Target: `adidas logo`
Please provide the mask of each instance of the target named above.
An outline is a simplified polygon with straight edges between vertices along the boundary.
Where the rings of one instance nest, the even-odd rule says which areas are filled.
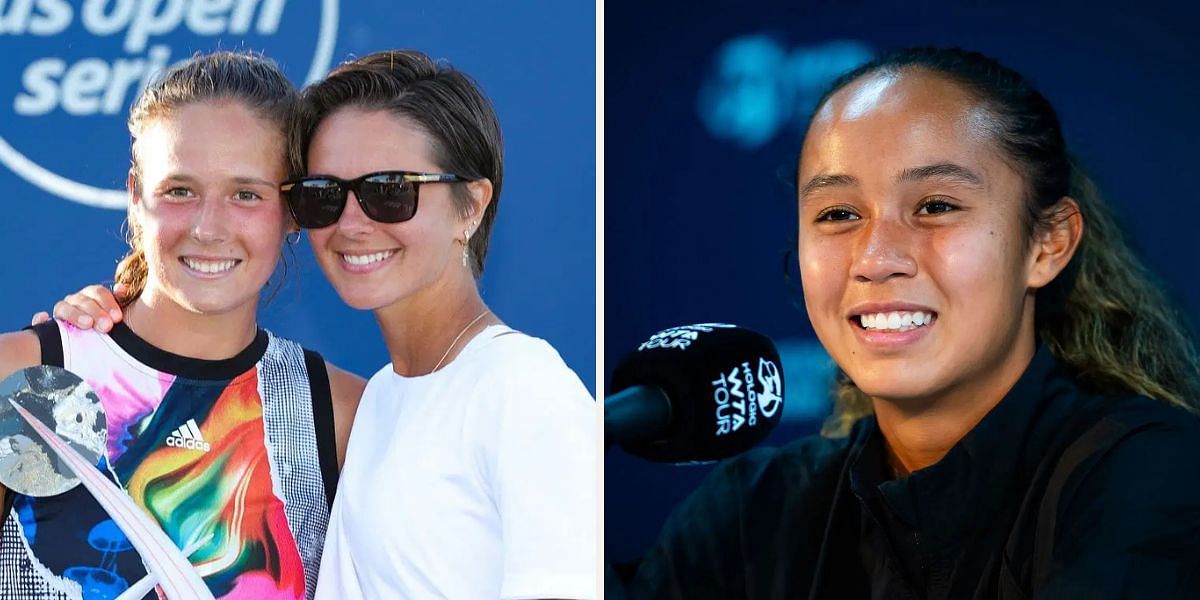
[[[205,441],[194,419],[189,419],[186,423],[178,428],[169,435],[166,440],[166,445],[170,447],[174,447],[199,450],[205,452],[210,451],[211,447],[209,443]]]

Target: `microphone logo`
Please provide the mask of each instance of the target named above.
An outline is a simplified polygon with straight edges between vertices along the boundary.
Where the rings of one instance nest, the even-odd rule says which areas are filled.
[[[777,348],[768,336],[743,328],[714,322],[671,327],[652,335],[637,350],[626,355],[613,371],[611,387],[613,395],[606,398],[606,439],[617,441],[631,454],[657,462],[685,463],[714,461],[735,455],[764,440],[785,414],[784,372]]]
[[[762,390],[758,396],[759,409],[764,417],[769,418],[773,417],[782,404],[782,382],[777,365],[773,362],[760,357],[757,374]]]
[[[715,407],[716,423],[715,436],[728,435],[739,430],[743,427],[754,427],[758,425],[760,411],[762,416],[769,419],[777,412],[782,403],[781,389],[782,383],[777,366],[771,361],[760,357],[756,374],[752,369],[750,360],[734,367],[728,372],[722,372],[719,377],[711,382]]]
[[[734,325],[715,323],[704,323],[670,328],[656,333],[638,347],[638,351],[662,348],[672,348],[682,350],[687,348],[704,333],[710,333],[718,328],[735,328]]]

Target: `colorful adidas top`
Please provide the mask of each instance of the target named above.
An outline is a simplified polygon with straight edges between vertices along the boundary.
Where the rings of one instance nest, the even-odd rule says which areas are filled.
[[[312,598],[337,475],[330,392],[323,359],[315,353],[261,330],[251,344],[234,358],[214,361],[186,358],[152,347],[121,323],[107,336],[54,321],[33,328],[42,342],[42,363],[62,366],[80,376],[98,393],[107,415],[107,458],[96,465],[158,523],[179,548],[192,550],[188,558],[217,599],[291,599]],[[55,497],[32,498],[10,492],[11,509],[0,533],[0,598],[113,599],[148,573],[136,550],[83,485]],[[158,598],[153,590],[143,597]]]

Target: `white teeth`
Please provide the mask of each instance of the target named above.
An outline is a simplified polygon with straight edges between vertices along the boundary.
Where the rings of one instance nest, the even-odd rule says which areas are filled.
[[[238,260],[207,261],[186,257],[182,257],[183,262],[191,269],[199,272],[211,274],[219,273],[227,271],[237,264]]]
[[[914,312],[899,312],[864,314],[859,317],[862,328],[874,330],[891,330],[906,331],[929,324],[932,320],[932,314],[920,311]]]
[[[382,261],[393,255],[396,251],[393,250],[389,251],[384,251],[366,255],[359,255],[341,254],[342,260],[348,264],[359,266],[367,265]]]

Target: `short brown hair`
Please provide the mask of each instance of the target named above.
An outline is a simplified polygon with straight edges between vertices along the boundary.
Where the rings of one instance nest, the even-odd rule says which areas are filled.
[[[501,131],[493,106],[474,80],[464,73],[443,62],[435,61],[423,53],[410,50],[393,50],[374,53],[341,65],[326,78],[304,89],[300,126],[296,128],[301,162],[307,164],[309,143],[321,121],[340,108],[351,107],[367,110],[385,110],[410,121],[422,129],[431,140],[433,159],[441,169],[469,180],[488,179],[492,185],[492,200],[479,220],[480,225],[470,240],[471,269],[476,278],[482,274],[503,180],[503,147]],[[454,184],[454,195],[459,208],[465,213],[471,199],[464,184]]]

